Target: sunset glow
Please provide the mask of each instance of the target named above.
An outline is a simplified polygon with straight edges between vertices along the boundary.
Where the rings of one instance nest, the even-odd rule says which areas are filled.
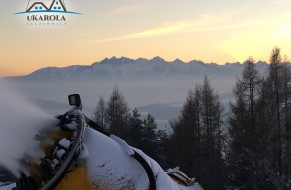
[[[157,0],[139,1],[123,0],[117,2],[113,0],[103,1],[90,0],[86,1],[66,0],[66,5],[70,10],[82,13],[82,15],[68,15],[67,26],[28,26],[24,15],[13,15],[17,12],[25,11],[27,1],[1,0],[0,5],[1,24],[0,49],[0,76],[21,75],[30,73],[39,68],[51,66],[61,67],[75,64],[88,65],[105,58],[115,56],[119,57],[123,56],[136,59],[140,57],[149,58],[159,56],[168,61],[178,58],[186,62],[193,59],[222,64],[229,62],[242,62],[250,56],[257,60],[268,61],[271,50],[274,46],[280,47],[283,55],[291,56],[291,15],[290,10],[291,0],[241,1],[211,1],[189,0],[180,1],[172,0]]]

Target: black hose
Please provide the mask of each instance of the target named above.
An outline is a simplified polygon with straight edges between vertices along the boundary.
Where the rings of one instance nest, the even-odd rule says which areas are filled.
[[[150,187],[148,188],[151,190],[156,190],[156,180],[153,172],[151,168],[144,158],[134,150],[133,149],[134,153],[132,156],[142,165],[146,172],[148,176],[149,180]]]

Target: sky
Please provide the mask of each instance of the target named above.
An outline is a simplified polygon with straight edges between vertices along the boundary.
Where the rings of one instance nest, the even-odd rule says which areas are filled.
[[[68,10],[81,13],[81,15],[66,15],[66,26],[49,26],[27,25],[26,14],[16,15],[15,13],[25,11],[28,0],[0,0],[0,7],[0,77],[28,74],[40,68],[51,66],[63,67],[70,65],[89,65],[105,58],[114,56],[119,57],[123,56],[135,59],[141,57],[150,59],[158,55],[168,61],[178,58],[184,61],[201,60],[208,63],[212,62],[222,64],[229,62],[242,62],[252,55],[255,60],[268,61],[271,51],[275,46],[280,47],[283,55],[291,56],[291,0],[266,0],[262,1],[254,0],[150,0],[143,1],[135,0],[64,0]],[[47,3],[52,0],[41,0]]]

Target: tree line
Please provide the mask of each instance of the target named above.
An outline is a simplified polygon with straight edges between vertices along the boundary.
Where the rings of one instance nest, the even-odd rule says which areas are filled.
[[[280,49],[276,47],[272,51],[270,58],[270,63],[266,75],[260,75],[256,69],[253,58],[250,57],[246,62],[241,78],[238,78],[234,89],[235,102],[231,104],[231,114],[228,121],[229,127],[230,144],[229,171],[229,184],[235,187],[239,187],[243,189],[290,189],[290,125],[291,117],[290,113],[291,87],[291,75],[290,65],[287,61],[286,55],[283,59],[280,53]]]
[[[169,123],[173,133],[167,134],[161,130],[157,130],[157,123],[150,113],[144,119],[136,108],[131,113],[124,97],[116,86],[107,102],[101,97],[98,102],[95,114],[95,120],[102,127],[126,140],[130,145],[140,149],[157,161],[165,169],[176,166],[180,166],[181,170],[190,176],[195,176],[196,180],[206,189],[213,190],[226,189],[230,190],[235,189],[291,189],[291,162],[290,158],[291,132],[291,69],[286,57],[282,57],[279,48],[275,47],[271,53],[268,69],[265,74],[260,74],[256,68],[254,59],[250,57],[245,61],[242,73],[238,76],[233,90],[234,100],[229,103],[230,110],[226,112],[217,94],[206,75],[202,82],[189,91],[179,117]]]
[[[107,103],[103,97],[99,98],[94,115],[95,120],[98,125],[103,129],[107,130],[111,133],[123,138],[126,142],[132,146],[142,150],[148,155],[157,161],[161,161],[163,157],[162,148],[162,141],[166,136],[165,132],[161,130],[157,130],[157,123],[154,117],[149,113],[144,118],[140,113],[137,108],[134,109],[130,112],[128,105],[124,97],[117,87],[115,86],[110,97]]]

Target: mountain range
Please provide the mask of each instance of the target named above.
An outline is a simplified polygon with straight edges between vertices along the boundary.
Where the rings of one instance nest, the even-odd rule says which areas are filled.
[[[26,97],[50,114],[55,115],[60,114],[68,109],[66,95],[74,93],[79,93],[82,97],[85,112],[89,114],[94,112],[98,98],[102,96],[107,100],[109,99],[113,88],[117,86],[125,97],[129,105],[132,109],[136,107],[144,114],[151,113],[157,120],[160,128],[164,127],[171,120],[178,117],[183,103],[190,88],[195,88],[195,84],[201,84],[205,75],[209,77],[211,84],[220,96],[222,103],[227,107],[232,97],[232,89],[235,84],[236,76],[240,76],[245,63],[228,63],[221,65],[194,60],[186,63],[178,59],[169,62],[159,57],[148,59],[141,58],[137,59],[132,59],[124,57],[119,58],[113,57],[88,65],[75,65],[61,68],[55,67],[49,67],[40,69],[28,75],[7,78],[14,82],[11,84]],[[267,73],[268,64],[265,62],[260,61],[255,65],[260,73]]]
[[[74,65],[62,68],[56,67],[48,67],[40,69],[28,75],[15,77],[8,77],[9,79],[18,80],[62,80],[99,79],[114,79],[125,78],[123,79],[139,77],[140,78],[164,78],[187,77],[185,78],[196,76],[213,75],[222,77],[227,75],[234,76],[238,75],[242,71],[244,63],[225,63],[224,65],[220,65],[213,63],[207,63],[197,60],[193,60],[188,62],[184,62],[178,59],[170,62],[166,61],[160,57],[155,57],[151,59],[140,58],[138,59],[132,59],[125,57],[117,58],[113,57],[111,58],[106,58],[100,62],[96,62],[90,65]],[[262,72],[266,71],[267,66],[266,62],[259,61],[256,65],[257,69]]]

